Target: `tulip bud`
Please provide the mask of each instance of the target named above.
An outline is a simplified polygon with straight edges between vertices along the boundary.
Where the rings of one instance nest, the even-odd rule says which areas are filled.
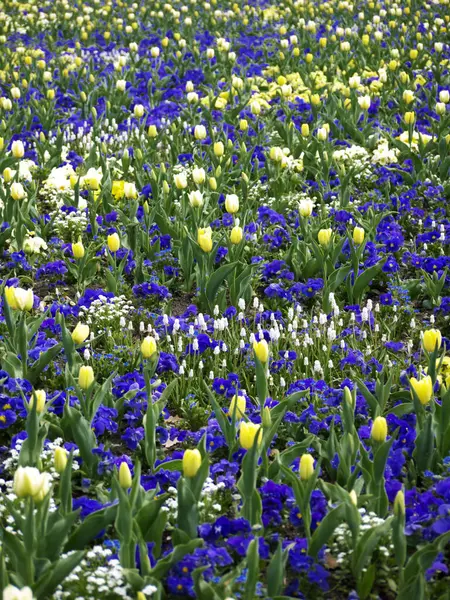
[[[76,324],[76,326],[71,335],[73,341],[77,344],[81,344],[86,340],[89,335],[90,331],[89,326],[80,322]]]
[[[370,96],[364,95],[366,96],[358,97],[358,101],[359,107],[363,110],[368,110],[370,107],[371,103]]]
[[[243,237],[243,231],[241,227],[236,225],[237,226],[233,227],[230,233],[230,240],[232,244],[236,245],[240,243],[242,241]]]
[[[224,153],[224,144],[220,141],[215,143],[214,144],[214,148],[213,146],[214,153],[216,157],[222,157]]]
[[[65,469],[67,465],[67,451],[61,447],[56,447],[54,454],[54,466],[57,473],[62,474]]]
[[[13,491],[18,498],[22,498],[34,496],[38,493],[42,485],[42,479],[41,474],[37,468],[31,467],[18,467],[14,475]]]
[[[444,115],[446,112],[446,106],[444,103],[440,102],[438,102],[435,107],[436,113],[440,116]]]
[[[136,186],[134,183],[126,182],[124,184],[124,196],[128,199],[136,199],[138,195],[137,191]],[[119,248],[120,246],[120,241],[119,243]]]
[[[405,513],[405,501],[404,492],[400,489],[395,496],[394,505],[394,514],[397,516],[403,516]]]
[[[227,194],[226,196],[225,203],[225,207],[226,211],[230,214],[235,214],[239,209],[239,199],[237,195],[235,194]]]
[[[212,231],[210,226],[206,228],[198,228],[197,241],[202,250],[207,253],[211,252],[213,246],[212,237]]]
[[[14,158],[18,159],[23,157],[25,152],[23,143],[19,140],[16,140],[12,143],[11,148],[11,152]]]
[[[218,186],[217,185],[217,181],[215,177],[210,177],[209,180],[209,186],[212,191],[216,191]]]
[[[155,125],[150,125],[148,129],[148,134],[150,138],[153,138],[157,137],[158,133],[157,128]]]
[[[116,252],[119,250],[120,246],[120,239],[118,234],[117,233],[113,233],[107,237],[107,244],[110,252]]]
[[[377,442],[384,442],[386,439],[388,430],[387,425],[386,418],[379,416],[373,422],[371,433],[372,439]]]
[[[314,203],[312,200],[308,199],[304,199],[300,201],[299,206],[299,212],[302,217],[306,218],[310,216],[311,216],[314,207]]]
[[[415,98],[414,92],[410,90],[405,90],[403,93],[403,101],[407,104],[409,104],[413,102]]]
[[[143,117],[145,111],[144,106],[140,104],[136,104],[134,107],[133,112],[134,116],[139,119],[139,118]]]
[[[132,484],[132,478],[130,470],[128,464],[124,461],[120,464],[119,471],[119,484],[122,489],[129,489]]]
[[[22,200],[25,196],[25,191],[21,183],[19,182],[15,182],[11,184],[10,193],[13,200],[18,201]]]
[[[324,127],[322,127],[317,130],[317,137],[319,141],[323,141],[327,140],[328,136],[328,130]]]
[[[85,254],[85,250],[82,241],[78,241],[77,243],[73,243],[72,246],[72,252],[75,259],[79,259],[83,258]]]
[[[269,355],[269,350],[268,343],[264,339],[253,343],[253,349],[257,358],[258,358],[261,363],[265,363],[268,361]]]
[[[301,125],[301,135],[306,138],[307,137],[309,137],[310,133],[310,131],[309,124],[305,123]]]
[[[267,429],[268,428],[270,427],[272,423],[271,414],[270,408],[266,406],[266,407],[263,408],[262,415],[262,420],[263,428]]]
[[[248,121],[244,119],[241,119],[239,123],[239,127],[241,131],[246,131],[248,128]]]
[[[430,329],[423,332],[422,343],[425,350],[430,353],[437,349],[441,348],[442,339],[442,335],[440,330],[434,329]]]
[[[194,168],[192,172],[192,177],[194,182],[198,185],[202,184],[205,182],[206,178],[206,174],[204,169],[202,168]]]
[[[192,449],[194,450],[187,449],[184,453],[182,461],[183,473],[184,477],[194,477],[197,473],[200,468],[202,462],[202,458],[199,449]]]
[[[151,336],[146,336],[142,342],[141,345],[141,352],[144,358],[147,359],[151,358],[156,352],[157,350],[157,345],[155,339]]]
[[[424,406],[429,403],[433,395],[433,385],[432,380],[430,376],[427,376],[419,381],[414,377],[410,379],[410,386],[417,396],[421,404]]]
[[[207,136],[206,128],[202,125],[196,125],[194,129],[194,136],[196,140],[204,140]]]
[[[94,372],[91,366],[84,366],[84,365],[80,367],[78,379],[78,383],[81,389],[85,391],[90,388],[93,383],[95,378],[94,376]]]
[[[194,190],[189,193],[189,201],[192,207],[197,208],[202,206],[203,204],[203,196],[202,192],[199,191],[201,190]]]
[[[36,398],[36,411],[38,414],[42,413],[45,407],[46,397],[46,392],[43,390],[35,390],[32,395],[29,402],[29,408],[32,409],[34,405],[35,400]]]
[[[318,239],[319,243],[322,247],[326,247],[329,245],[332,235],[332,230],[333,229],[330,228],[326,229],[321,229],[318,233]]]
[[[350,494],[349,492],[351,503],[355,506],[357,506],[358,501],[357,499],[357,495],[355,491],[356,490],[351,490]]]
[[[353,242],[358,245],[362,244],[364,240],[365,232],[363,228],[359,227],[355,227],[353,231]]]
[[[445,104],[448,104],[450,101],[450,91],[448,90],[441,90],[439,93],[439,101]]]
[[[251,422],[247,422],[243,421],[240,426],[240,443],[243,448],[248,450],[252,448],[254,444],[256,436],[258,436],[258,446],[261,442],[261,427],[259,424],[255,424]]]
[[[2,137],[0,137],[0,153],[4,148],[4,138]]]
[[[186,174],[183,172],[174,175],[174,179],[175,185],[178,190],[184,189],[188,186]]]
[[[228,416],[232,416],[234,411],[236,410],[236,418],[241,418],[245,414],[246,406],[246,400],[244,396],[238,396],[234,395],[231,401],[228,411]]]
[[[13,172],[10,167],[6,167],[3,172],[4,181],[7,183],[8,183],[12,180],[13,176]]]
[[[299,470],[301,481],[305,481],[309,480],[312,476],[314,472],[314,458],[309,454],[304,454],[301,457]]]
[[[411,125],[414,124],[415,120],[415,115],[414,111],[410,111],[412,112],[406,112],[404,116],[404,120],[407,125]]]

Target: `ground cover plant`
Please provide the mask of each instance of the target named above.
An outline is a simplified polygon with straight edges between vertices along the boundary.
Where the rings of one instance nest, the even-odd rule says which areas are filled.
[[[117,0],[2,0],[0,9],[0,584],[4,600],[158,599],[247,600],[258,598],[443,600],[449,597],[450,517],[450,60],[448,0],[430,2],[273,0],[172,2]]]

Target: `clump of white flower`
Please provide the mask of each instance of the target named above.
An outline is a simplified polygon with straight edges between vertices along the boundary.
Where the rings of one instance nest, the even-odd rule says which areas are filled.
[[[80,209],[70,212],[64,212],[59,209],[53,213],[49,213],[51,217],[54,217],[54,226],[56,234],[65,241],[71,241],[79,239],[86,228],[88,223],[86,212]]]
[[[364,148],[357,145],[352,145],[333,152],[333,158],[337,164],[342,165],[348,168],[352,168],[360,172],[366,170],[369,165],[369,152]]]
[[[134,307],[123,295],[110,298],[101,295],[88,307],[80,307],[80,317],[84,323],[90,326],[92,332],[96,335],[106,332],[107,333],[119,326],[122,328],[126,327],[129,322],[130,315],[136,311]]]

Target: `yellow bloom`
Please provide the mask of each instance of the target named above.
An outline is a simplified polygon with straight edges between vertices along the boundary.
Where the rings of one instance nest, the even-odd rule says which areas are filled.
[[[128,489],[131,487],[132,483],[132,478],[130,470],[127,463],[124,461],[120,464],[119,471],[119,484],[122,489]]]
[[[432,397],[433,393],[433,386],[431,376],[427,376],[420,380],[420,381],[415,378],[414,377],[410,379],[410,384],[411,388],[417,396],[420,402],[424,406],[429,403]]]
[[[360,227],[355,227],[353,231],[353,241],[354,243],[359,245],[363,243],[364,239],[365,233],[364,229]]]
[[[396,495],[394,502],[394,514],[398,516],[406,514],[405,513],[405,501],[404,492],[401,490],[399,490]]]
[[[85,250],[82,241],[78,241],[78,242],[72,244],[72,252],[75,259],[79,259],[83,258],[85,254]]]
[[[87,338],[89,336],[90,330],[89,326],[80,322],[76,324],[76,326],[71,335],[73,341],[77,344],[82,344]]]
[[[201,466],[202,458],[199,449],[192,449],[194,450],[187,449],[184,453],[182,461],[183,473],[184,477],[194,477],[197,473]]]
[[[116,252],[119,250],[120,246],[120,239],[118,234],[116,233],[107,236],[107,244],[110,251],[111,252]]]
[[[243,231],[241,227],[240,226],[237,226],[233,227],[230,233],[230,240],[232,244],[236,245],[240,243],[242,241],[243,237]]]
[[[46,392],[43,390],[35,390],[32,395],[30,399],[29,404],[30,409],[34,406],[34,402],[36,398],[36,412],[40,414],[41,413],[42,413],[45,407],[46,397]]]
[[[227,194],[226,196],[225,203],[225,207],[226,211],[230,214],[235,214],[239,209],[239,199],[237,195],[235,194]]]
[[[430,353],[434,351],[436,348],[439,349],[441,345],[442,341],[442,335],[440,331],[436,329],[426,330],[423,334],[422,343],[425,350]]]
[[[155,339],[151,336],[146,336],[142,342],[141,347],[141,352],[144,358],[148,359],[149,358],[150,358],[156,353],[157,349],[157,345]]]
[[[375,418],[372,425],[371,436],[375,441],[380,442],[384,442],[386,439],[388,430],[387,425],[387,420],[383,417],[380,416]]]
[[[301,134],[303,137],[307,137],[310,135],[310,131],[309,124],[305,123],[301,125]]]
[[[94,380],[94,374],[93,370],[91,366],[84,366],[84,365],[80,367],[78,379],[78,383],[81,389],[86,390],[93,384]]]
[[[332,235],[332,230],[333,229],[330,228],[326,229],[321,229],[318,233],[318,240],[320,245],[324,247],[328,246],[330,242]]]
[[[406,112],[404,116],[404,120],[407,125],[414,124],[415,120],[415,115],[414,111],[409,111],[411,112]]]
[[[31,289],[27,290],[20,288],[15,288],[6,286],[5,289],[5,294],[8,305],[14,310],[30,311],[33,307],[34,297],[33,293]]]
[[[240,443],[243,448],[248,450],[252,448],[254,444],[256,436],[258,436],[258,446],[261,442],[261,425],[248,422],[243,421],[240,426]]]
[[[198,231],[197,241],[202,250],[207,253],[211,252],[213,246],[212,237],[212,231],[210,226],[206,228],[199,228]]]
[[[234,395],[231,401],[228,411],[228,416],[232,416],[234,411],[236,410],[236,418],[240,418],[245,414],[246,406],[246,400],[244,396],[238,396]]]
[[[60,474],[65,470],[67,463],[67,452],[64,448],[60,447],[55,448],[54,457],[54,464],[56,472]]]
[[[301,456],[299,469],[300,477],[302,481],[306,481],[310,479],[314,472],[314,458],[309,454],[305,454]]]
[[[43,482],[42,475],[37,468],[31,467],[18,467],[14,475],[13,491],[18,498],[23,498],[37,495],[41,488]]]
[[[264,339],[253,343],[253,349],[257,358],[258,358],[261,363],[265,363],[268,361],[269,355],[269,350],[268,343]]]

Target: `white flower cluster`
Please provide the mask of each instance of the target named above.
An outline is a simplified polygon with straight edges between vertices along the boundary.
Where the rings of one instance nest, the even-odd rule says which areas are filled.
[[[387,140],[381,140],[378,144],[376,148],[373,152],[371,160],[374,164],[386,165],[398,162],[398,156],[401,152],[395,148],[390,148]]]
[[[69,213],[58,210],[54,214],[50,213],[51,217],[55,216],[54,224],[55,230],[58,236],[67,241],[77,241],[85,230],[88,223],[86,213],[82,210],[77,210]]]
[[[125,579],[122,567],[117,559],[108,560],[113,551],[98,544],[92,548],[81,562],[64,581],[64,586],[58,586],[51,600],[82,600],[87,599],[130,600],[134,599],[135,595]],[[145,593],[146,597],[151,597],[156,590],[153,586],[147,586]]]
[[[330,542],[329,547],[324,551],[329,555],[335,559],[339,567],[344,568],[349,567],[353,550],[352,547],[352,537],[350,529],[347,523],[342,523],[335,531]],[[365,508],[360,508],[359,511],[361,518],[360,534],[362,535],[371,528],[381,525],[385,521],[373,512],[367,512]],[[387,558],[392,555],[394,546],[391,542],[391,535],[390,530],[385,537],[381,539],[376,549],[380,557]]]
[[[89,326],[95,335],[105,332],[109,333],[118,326],[125,327],[130,316],[135,310],[134,306],[123,295],[111,298],[101,295],[98,299],[94,300],[90,306],[80,308],[80,319]]]
[[[367,169],[369,165],[369,154],[366,149],[357,145],[353,145],[333,152],[333,158],[337,163],[357,170],[358,171],[362,171]]]
[[[201,499],[198,503],[199,513],[200,513],[202,522],[214,520],[218,514],[222,511],[222,507],[218,500],[218,496],[225,488],[225,483],[221,482],[216,485],[209,476],[206,479],[201,492]],[[170,523],[175,524],[178,512],[177,491],[175,487],[169,487],[167,491],[171,495],[166,501],[161,510],[164,512],[168,513],[168,519]]]

